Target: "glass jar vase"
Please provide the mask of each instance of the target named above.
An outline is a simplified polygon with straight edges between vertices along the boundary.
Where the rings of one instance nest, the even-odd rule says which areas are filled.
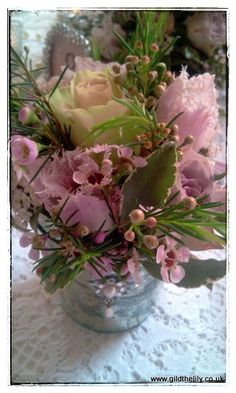
[[[62,304],[64,309],[71,317],[82,325],[93,330],[110,333],[127,330],[139,324],[145,320],[150,312],[157,286],[158,280],[154,278],[142,267],[140,270],[140,284],[136,284],[134,279],[131,277],[125,280],[120,280],[116,274],[111,274],[104,279],[96,280],[92,279],[89,272],[84,271],[78,275],[78,278],[62,291]]]

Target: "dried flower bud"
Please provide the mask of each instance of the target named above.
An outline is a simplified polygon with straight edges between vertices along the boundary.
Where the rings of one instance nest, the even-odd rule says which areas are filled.
[[[141,41],[139,40],[135,42],[135,48],[140,49],[144,48],[143,47],[143,45]]]
[[[118,75],[115,75],[113,79],[115,83],[120,84],[122,83],[121,75],[120,74],[116,74]]]
[[[89,230],[87,226],[80,224],[79,224],[76,229],[75,232],[76,235],[80,237],[84,237],[88,235],[90,231]]]
[[[152,43],[150,47],[151,51],[155,53],[155,52],[159,51],[159,47],[156,43]]]
[[[148,78],[150,82],[152,82],[156,79],[158,74],[157,73],[156,71],[150,71],[148,75]]]
[[[145,221],[145,226],[149,228],[154,228],[156,226],[157,222],[156,218],[154,217],[148,217]]]
[[[149,109],[153,107],[156,101],[154,96],[150,96],[146,98],[148,99],[147,100],[145,106]]]
[[[133,242],[135,238],[135,233],[133,231],[129,230],[125,232],[124,236],[125,240],[127,240],[129,242]]]
[[[140,209],[134,209],[129,215],[131,223],[134,224],[139,224],[143,222],[145,218],[144,212]]]
[[[129,62],[131,62],[133,64],[137,64],[139,62],[139,58],[136,56],[130,55],[126,57],[126,61]]]
[[[145,235],[143,238],[143,242],[145,246],[149,249],[153,249],[157,248],[159,242],[157,238],[155,236],[149,235]]]
[[[183,200],[184,204],[184,208],[187,210],[191,210],[195,208],[197,204],[197,202],[195,198],[191,197],[187,197]]]
[[[191,145],[193,143],[194,139],[195,138],[191,135],[190,135],[186,136],[186,137],[184,141],[184,145]]]
[[[134,67],[132,63],[131,62],[127,62],[126,65],[126,70],[129,71],[134,70]]]
[[[127,90],[128,90],[128,93],[132,96],[136,94],[137,90],[135,86],[129,86]]]
[[[119,74],[120,72],[120,66],[115,64],[116,65],[113,65],[112,69],[115,74]]]
[[[156,97],[160,97],[165,91],[165,87],[163,85],[159,84],[157,85],[156,85],[154,89],[154,93]]]
[[[151,141],[146,141],[145,143],[144,141],[143,147],[148,150],[151,150],[153,145]]]
[[[145,55],[141,57],[141,63],[145,65],[149,64],[150,63],[150,59],[149,56]]]
[[[137,95],[137,99],[141,102],[144,102],[144,95],[142,93],[138,93]]]

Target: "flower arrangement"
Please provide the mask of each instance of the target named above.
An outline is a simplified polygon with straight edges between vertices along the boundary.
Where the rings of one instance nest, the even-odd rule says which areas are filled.
[[[207,74],[189,77],[185,67],[177,77],[167,67],[162,59],[175,43],[175,37],[171,42],[165,40],[166,13],[161,13],[157,21],[153,12],[137,13],[137,26],[131,47],[117,31],[113,33],[128,52],[125,64],[111,63],[104,64],[89,58],[76,58],[74,72],[66,66],[60,76],[56,76],[47,81],[39,75],[42,70],[31,70],[27,49],[22,57],[12,48],[11,57],[11,108],[12,202],[14,223],[25,230],[19,241],[22,247],[31,246],[29,255],[34,261],[34,268],[48,292],[52,293],[67,286],[84,270],[90,271],[92,278],[105,280],[109,274],[114,273],[123,281],[133,277],[138,284],[140,277],[139,273],[141,265],[151,274],[165,281],[188,287],[210,284],[225,274],[225,263],[215,261],[202,261],[192,257],[191,251],[225,247],[225,189],[219,181],[225,174],[225,169],[214,161],[214,149],[212,144],[218,128],[218,116],[217,93],[214,83],[214,76]]]

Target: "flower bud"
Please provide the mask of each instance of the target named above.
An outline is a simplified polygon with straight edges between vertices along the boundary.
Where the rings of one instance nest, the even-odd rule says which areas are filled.
[[[170,133],[171,132],[170,128],[165,128],[163,131],[164,136],[167,137]]]
[[[135,48],[140,49],[144,48],[143,47],[143,45],[141,41],[139,40],[135,42]]]
[[[166,71],[164,75],[165,80],[168,85],[172,83],[174,80],[174,78],[171,72],[172,71]]]
[[[167,69],[167,67],[165,63],[159,63],[156,68],[157,68],[157,70],[160,74],[164,73]]]
[[[137,95],[137,99],[141,102],[145,101],[144,100],[144,95],[142,93],[138,93]]]
[[[157,238],[155,236],[149,235],[145,235],[143,238],[143,242],[145,246],[149,249],[153,249],[157,248],[159,242]]]
[[[150,63],[150,59],[149,56],[145,55],[141,57],[141,63],[145,65],[149,64]]]
[[[179,129],[179,126],[176,124],[174,124],[171,128],[171,129],[174,134],[178,133]]]
[[[175,135],[171,138],[171,142],[172,141],[177,144],[178,144],[180,139],[179,135]]]
[[[177,153],[178,161],[181,161],[182,160],[184,155],[182,151],[180,150],[178,150]]]
[[[197,204],[197,202],[195,198],[191,197],[187,197],[183,200],[184,204],[184,208],[187,210],[191,210],[195,208]]]
[[[131,223],[134,224],[139,224],[143,222],[145,218],[144,212],[140,209],[134,209],[129,215]]]
[[[133,64],[131,62],[127,62],[126,65],[126,70],[129,71],[133,70],[134,68]]]
[[[145,105],[148,109],[153,107],[156,101],[154,96],[151,96],[147,97],[147,100]]]
[[[155,52],[159,51],[159,47],[156,43],[152,43],[150,47],[151,51],[155,53]]]
[[[129,230],[125,232],[124,236],[125,240],[127,240],[129,242],[133,242],[135,238],[135,233],[133,231]]]
[[[139,62],[139,58],[136,56],[130,55],[126,57],[126,61],[129,62],[131,62],[133,64],[137,64]]]
[[[148,150],[151,150],[153,145],[152,146],[152,142],[150,141],[146,141],[145,143],[144,141],[143,147]]]
[[[154,89],[154,93],[156,97],[160,97],[165,91],[165,87],[163,85],[159,84],[157,85],[156,85]]]
[[[134,94],[138,91],[137,90],[135,86],[129,86],[127,90],[128,90],[128,92],[131,96],[136,95]]]
[[[18,118],[21,123],[25,125],[39,123],[40,121],[36,114],[28,107],[26,106],[21,108],[18,114]]]
[[[166,127],[167,124],[163,122],[158,124],[158,128],[162,131],[163,131],[167,128]]]
[[[75,232],[76,235],[80,237],[84,237],[88,235],[90,231],[89,230],[87,226],[80,224],[79,224],[76,229]]]
[[[104,242],[106,236],[105,232],[101,231],[99,231],[95,237],[94,240],[95,243],[100,244]]]
[[[118,75],[115,75],[113,79],[115,83],[120,84],[122,83],[121,75],[120,74],[116,74]]]
[[[157,77],[157,72],[155,71],[150,71],[148,75],[148,78],[150,82],[153,82]]]
[[[115,74],[119,74],[120,72],[120,66],[115,64],[116,65],[113,65],[112,69]]]
[[[190,135],[186,136],[186,137],[184,141],[184,145],[191,145],[193,143],[194,139],[195,138],[191,135]]]
[[[154,217],[148,217],[145,221],[145,226],[149,228],[154,228],[156,226],[157,222],[156,218]]]

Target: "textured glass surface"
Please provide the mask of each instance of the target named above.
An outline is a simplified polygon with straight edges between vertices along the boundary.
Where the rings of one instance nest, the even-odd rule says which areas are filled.
[[[139,324],[146,319],[150,311],[158,281],[141,268],[140,275],[140,285],[137,285],[132,278],[128,281],[120,281],[117,276],[113,275],[108,278],[104,284],[100,281],[91,279],[91,275],[85,271],[79,275],[77,280],[76,280],[62,291],[62,303],[65,310],[72,318],[84,326],[97,331],[110,332],[115,332],[129,329]]]

